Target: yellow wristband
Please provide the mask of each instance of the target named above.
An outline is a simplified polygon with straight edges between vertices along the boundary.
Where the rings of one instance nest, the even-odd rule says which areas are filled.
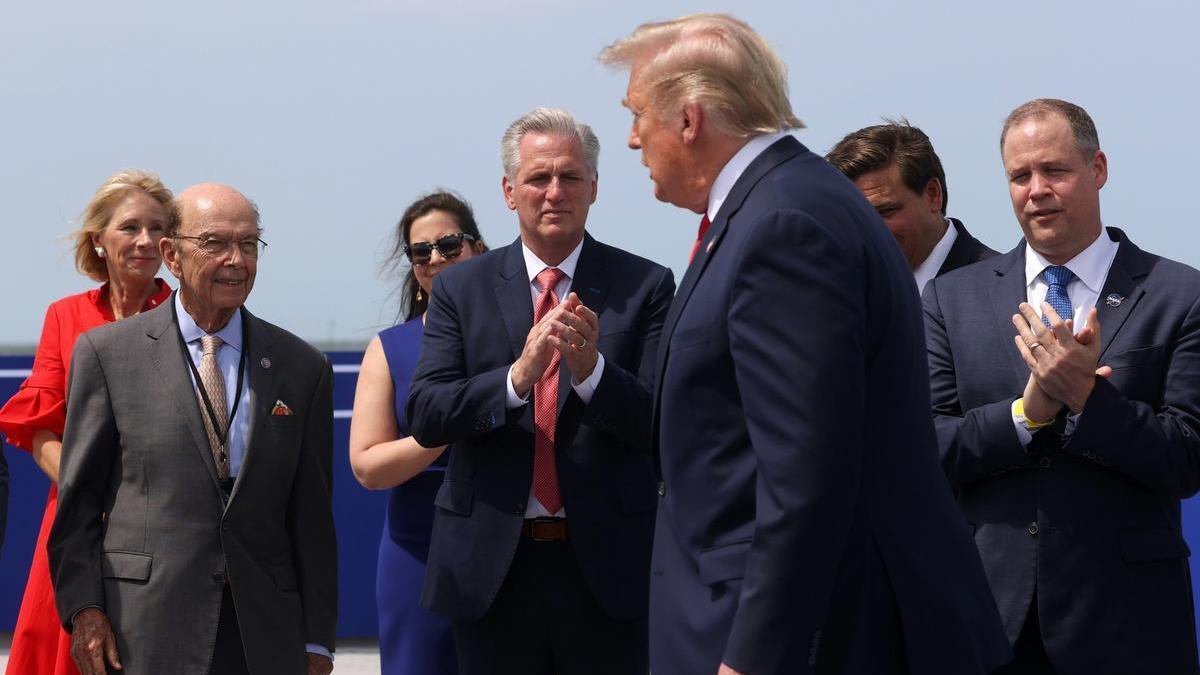
[[[1042,422],[1037,422],[1027,417],[1024,412],[1023,402],[1023,398],[1019,398],[1014,401],[1012,408],[1013,415],[1028,429],[1032,431],[1051,425],[1053,420]]]

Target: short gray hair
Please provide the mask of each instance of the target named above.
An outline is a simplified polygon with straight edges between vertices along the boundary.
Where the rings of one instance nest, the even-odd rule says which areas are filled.
[[[1077,149],[1084,159],[1090,161],[1100,147],[1097,131],[1092,119],[1084,108],[1068,101],[1050,98],[1041,98],[1024,103],[1012,111],[1006,119],[1002,128],[1000,143],[1002,153],[1007,134],[1012,128],[1021,124],[1030,119],[1044,119],[1056,114],[1062,116],[1070,127]]]
[[[526,114],[509,125],[501,139],[501,157],[504,171],[509,180],[514,180],[520,168],[520,144],[527,133],[536,133],[565,136],[576,139],[582,147],[585,162],[593,178],[598,177],[599,141],[591,127],[579,121],[568,111],[561,109],[539,107]]]

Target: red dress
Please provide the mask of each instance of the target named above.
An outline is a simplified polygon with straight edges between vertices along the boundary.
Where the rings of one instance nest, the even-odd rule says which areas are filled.
[[[62,436],[65,422],[65,401],[69,364],[75,341],[80,334],[92,328],[114,321],[105,286],[58,300],[48,308],[31,374],[0,411],[0,431],[7,435],[9,444],[31,452],[33,432],[43,429]],[[14,632],[6,674],[11,675],[77,675],[78,671],[70,656],[70,637],[63,629],[56,611],[47,553],[47,542],[57,505],[57,486],[51,484],[28,579]],[[143,311],[158,306],[170,296],[171,290],[162,280],[156,279],[157,290],[145,303]]]

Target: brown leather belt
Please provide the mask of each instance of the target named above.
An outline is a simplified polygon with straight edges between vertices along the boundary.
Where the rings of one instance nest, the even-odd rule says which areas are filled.
[[[522,535],[536,542],[545,542],[564,541],[568,540],[567,523],[566,518],[537,518],[523,520]]]

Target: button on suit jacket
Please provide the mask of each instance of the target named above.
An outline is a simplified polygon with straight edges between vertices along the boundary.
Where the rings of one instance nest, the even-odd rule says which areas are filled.
[[[247,663],[252,673],[304,672],[306,642],[334,648],[336,615],[336,552],[331,505],[332,373],[325,356],[289,333],[242,310],[248,333],[246,376],[250,394],[250,426],[245,458],[228,500],[221,489],[171,302],[143,314],[89,331],[78,338],[72,359],[58,509],[48,544],[57,606],[65,627],[82,607],[99,606],[111,620],[125,674],[208,673],[216,633],[224,583],[228,582],[236,606]],[[271,415],[276,400],[285,401],[293,415]]]
[[[534,443],[532,404],[506,411],[506,376],[521,352],[533,323],[533,305],[520,241],[445,270],[436,277],[407,410],[414,437],[424,446],[451,444],[445,480],[435,498],[436,510],[422,602],[426,607],[458,620],[478,620],[489,609],[510,567],[518,542],[532,482]],[[650,387],[660,330],[675,287],[670,270],[585,236],[571,290],[600,317],[599,349],[606,359],[602,377],[588,405],[572,390],[569,369],[560,366],[555,454],[561,494],[567,515],[571,549],[598,603],[614,618],[637,618],[646,614],[650,547],[657,493],[649,451]]]
[[[1053,663],[1065,673],[1196,673],[1197,659],[1187,544],[1182,536],[1180,501],[1200,488],[1200,271],[1142,251],[1115,227],[1106,232],[1120,246],[1096,305],[1102,342],[1099,363],[1114,368],[1110,379],[1100,378],[1070,434],[1063,419],[1036,434],[1027,451],[1019,442],[1011,419],[1010,404],[1022,394],[1030,372],[1013,343],[1012,316],[1026,296],[1024,241],[1007,254],[955,271],[928,284],[924,297],[933,408],[943,466],[973,531],[1010,640],[1016,641],[1036,591],[1043,642]]]
[[[891,234],[854,185],[791,136],[775,142],[752,162],[732,188],[683,279],[664,327],[658,370],[657,439],[665,488],[658,515],[651,583],[651,667],[656,675],[713,673],[721,662],[757,675],[838,672],[986,673],[1008,660],[1008,648],[970,536],[937,463],[936,442],[927,409],[928,389],[919,303],[911,273]]]

